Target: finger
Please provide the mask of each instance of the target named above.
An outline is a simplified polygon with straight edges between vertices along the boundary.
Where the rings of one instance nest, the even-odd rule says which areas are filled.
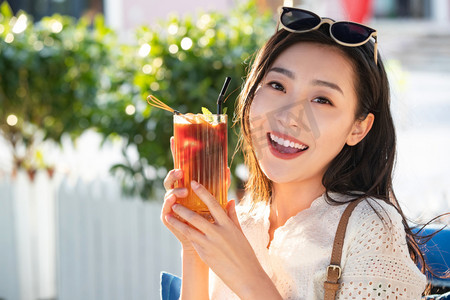
[[[163,184],[165,189],[167,191],[173,188],[173,186],[176,180],[178,180],[182,178],[183,174],[182,170],[176,169],[174,169],[170,171],[169,172],[164,180]]]
[[[192,242],[197,242],[201,239],[204,238],[204,234],[201,232],[192,227],[176,218],[175,216],[171,215],[166,215],[165,217],[166,221],[170,226],[183,235],[189,240]],[[198,216],[201,218],[203,217]]]
[[[175,203],[177,198],[176,197],[174,194],[170,194],[169,196],[165,198],[161,212],[161,220],[162,220],[164,224],[166,220],[166,216],[172,213],[172,207]]]
[[[182,198],[187,197],[189,191],[185,188],[177,188],[175,189],[169,190],[165,195],[161,215],[161,217],[166,214],[172,213],[172,205],[175,204],[178,198]]]
[[[214,197],[204,186],[193,180],[192,182],[191,180],[191,187],[194,192],[207,206],[209,210],[215,221],[215,222],[219,223],[223,223],[227,218],[227,217],[224,211],[218,202]]]
[[[227,204],[226,208],[228,217],[229,217],[236,226],[242,231],[237,215],[236,209],[235,206],[236,205],[235,200],[230,200]]]
[[[172,189],[165,193],[164,201],[161,213],[161,219],[164,223],[164,218],[166,214],[171,214],[172,212],[172,205],[176,203],[178,197],[179,198],[187,197],[189,191],[185,188],[175,188],[177,189]]]
[[[175,204],[177,199],[174,194],[170,194],[165,200],[163,206],[160,217],[162,222],[175,236],[182,244],[186,244],[186,238],[182,233],[178,231],[178,229],[173,227],[168,221],[168,219],[173,218],[177,218],[175,217],[175,213],[172,209],[172,206]]]
[[[170,190],[166,192],[165,197],[166,198],[172,195],[172,194],[176,196],[176,198],[184,198],[188,196],[188,189],[183,187],[179,187],[181,188],[175,188]]]
[[[210,232],[210,227],[211,229],[212,224],[203,217],[195,212],[187,208],[180,204],[176,204],[172,206],[173,211],[180,217],[188,223],[203,233],[207,233]]]

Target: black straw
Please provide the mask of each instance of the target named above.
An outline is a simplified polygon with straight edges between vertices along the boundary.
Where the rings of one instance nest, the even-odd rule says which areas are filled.
[[[217,114],[222,114],[223,112],[223,108],[224,96],[228,87],[229,84],[231,80],[231,77],[226,77],[224,84],[217,100]]]

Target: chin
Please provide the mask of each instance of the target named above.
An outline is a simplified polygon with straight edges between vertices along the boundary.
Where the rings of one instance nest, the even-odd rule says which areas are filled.
[[[284,171],[280,168],[276,168],[279,170],[273,170],[270,168],[264,168],[266,167],[260,165],[262,171],[266,176],[268,179],[275,183],[286,183],[291,182],[295,180],[296,179],[291,176],[287,176],[285,168]]]

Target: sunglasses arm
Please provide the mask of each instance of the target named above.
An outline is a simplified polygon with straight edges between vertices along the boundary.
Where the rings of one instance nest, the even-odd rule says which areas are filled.
[[[373,35],[375,41],[374,44],[374,58],[376,66],[377,64],[377,58],[378,54],[377,47],[378,43],[377,42],[377,35]]]
[[[279,29],[280,22],[280,18],[277,19],[277,24],[275,29],[275,33],[277,33]]]

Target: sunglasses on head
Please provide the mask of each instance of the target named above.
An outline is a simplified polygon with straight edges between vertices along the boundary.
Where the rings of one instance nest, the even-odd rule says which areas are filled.
[[[318,29],[322,25],[326,23],[330,25],[330,35],[337,43],[345,46],[354,47],[360,46],[366,43],[373,37],[374,39],[374,56],[375,64],[377,64],[377,32],[376,30],[359,23],[344,21],[339,21],[337,22],[329,18],[323,18],[314,13],[313,12],[301,9],[288,7],[282,7],[280,17],[278,21],[277,30],[280,23],[285,30],[296,33],[300,33],[307,32]]]

